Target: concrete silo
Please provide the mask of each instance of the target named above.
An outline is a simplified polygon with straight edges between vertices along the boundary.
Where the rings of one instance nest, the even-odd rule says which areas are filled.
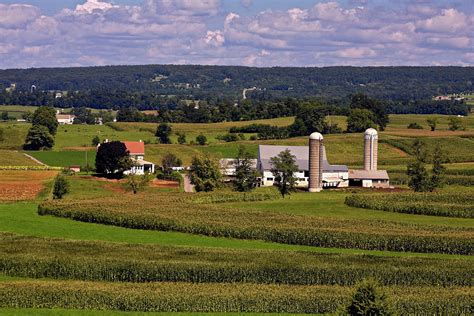
[[[319,132],[315,132],[310,135],[309,140],[309,192],[320,192],[322,189],[322,179],[323,157],[323,137]]]
[[[376,130],[372,128],[370,128],[365,131],[364,138],[364,170],[377,170],[378,148],[378,134]]]

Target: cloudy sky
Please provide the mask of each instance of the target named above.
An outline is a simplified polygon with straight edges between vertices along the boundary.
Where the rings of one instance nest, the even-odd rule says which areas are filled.
[[[474,65],[474,0],[323,0],[101,0],[0,0],[0,68],[15,68],[125,64],[205,64],[259,66],[402,65]]]

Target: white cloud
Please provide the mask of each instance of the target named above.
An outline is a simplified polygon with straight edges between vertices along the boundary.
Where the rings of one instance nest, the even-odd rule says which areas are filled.
[[[42,15],[40,8],[29,5],[0,5],[0,68],[16,67],[119,64],[174,63],[233,64],[262,66],[359,65],[418,65],[445,64],[466,65],[473,64],[472,48],[474,44],[474,15],[453,5],[439,9],[426,1],[398,9],[376,7],[369,1],[364,2],[364,7],[359,7],[360,1],[353,0],[345,2],[339,1],[319,2],[310,7],[299,7],[296,1],[293,8],[286,10],[267,9],[252,16],[249,9],[238,13],[226,11],[220,0],[145,0],[139,5],[120,5],[111,0],[85,0],[73,10],[65,9],[54,15]]]

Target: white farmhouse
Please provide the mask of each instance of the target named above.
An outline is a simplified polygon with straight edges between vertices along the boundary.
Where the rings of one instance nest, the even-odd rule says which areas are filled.
[[[285,146],[263,145],[259,145],[257,167],[262,175],[261,186],[272,186],[274,183],[274,176],[271,171],[272,165],[270,159],[278,155],[279,153],[288,149],[296,158],[296,163],[298,167],[298,172],[294,175],[298,179],[297,183],[297,187],[303,188],[307,188],[309,184],[309,146]],[[330,165],[327,160],[325,148],[323,146],[323,154],[322,177],[323,187],[348,187],[349,183],[349,178],[348,167],[344,165]]]
[[[62,125],[71,125],[74,123],[75,115],[67,114],[56,114],[56,118],[59,124]]]
[[[155,173],[155,164],[144,160],[145,150],[145,146],[144,142],[140,140],[141,141],[122,141],[126,148],[135,166],[134,166],[129,170],[124,171],[125,175],[135,174],[136,175],[142,175],[146,173]],[[107,143],[110,141],[107,139],[103,142]],[[98,144],[97,149],[98,150],[101,144]]]

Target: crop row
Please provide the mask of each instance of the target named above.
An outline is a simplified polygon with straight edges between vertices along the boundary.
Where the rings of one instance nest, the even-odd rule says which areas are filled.
[[[277,191],[270,188],[269,190],[252,192],[242,192],[244,193],[236,192],[219,192],[219,194],[211,193],[200,193],[195,195],[192,202],[199,204],[217,203],[236,202],[263,201],[268,200],[275,200],[281,198],[281,195]]]
[[[71,241],[0,234],[0,273],[13,276],[40,278],[73,279],[97,281],[144,282],[162,281],[207,283],[232,282],[269,283],[313,285],[352,285],[365,278],[372,277],[385,285],[471,286],[474,270],[471,260],[423,258],[409,257],[389,257],[348,254],[336,254],[267,250],[242,250],[165,247],[153,245],[129,245],[101,242]]]
[[[40,165],[38,166],[0,166],[0,170],[19,170],[38,171],[57,170],[61,170],[64,168],[60,167],[55,167]]]
[[[245,210],[221,204],[196,204],[182,194],[161,194],[148,197],[149,202],[144,205],[140,197],[124,197],[120,199],[107,198],[83,201],[48,201],[39,206],[38,211],[39,215],[52,215],[86,222],[99,223],[130,228],[166,231],[174,231],[218,237],[230,237],[242,239],[257,239],[281,243],[326,247],[434,253],[463,254],[472,254],[473,229],[461,227],[438,226],[407,224],[389,221],[365,220],[352,220],[304,215],[295,215],[276,212],[253,210]]]
[[[375,195],[366,195],[357,194],[346,197],[345,202],[348,206],[363,208],[374,209],[392,212],[452,217],[474,218],[474,195],[467,193],[391,193],[393,194]]]
[[[446,175],[443,180],[444,184],[450,185],[473,186],[474,184],[474,176],[468,175]],[[409,178],[407,174],[406,176],[406,172],[404,173],[396,173],[390,172],[390,183],[396,185],[404,185],[408,184]]]
[[[125,283],[107,283],[72,281],[0,281],[0,307],[43,308],[61,308],[155,312],[252,312],[327,313],[334,312],[342,305],[347,304],[351,293],[351,288],[335,286],[308,286],[233,284],[152,283],[143,284]],[[470,313],[473,296],[469,288],[396,287],[384,288],[400,314],[422,314],[426,315],[443,314],[457,315]]]

